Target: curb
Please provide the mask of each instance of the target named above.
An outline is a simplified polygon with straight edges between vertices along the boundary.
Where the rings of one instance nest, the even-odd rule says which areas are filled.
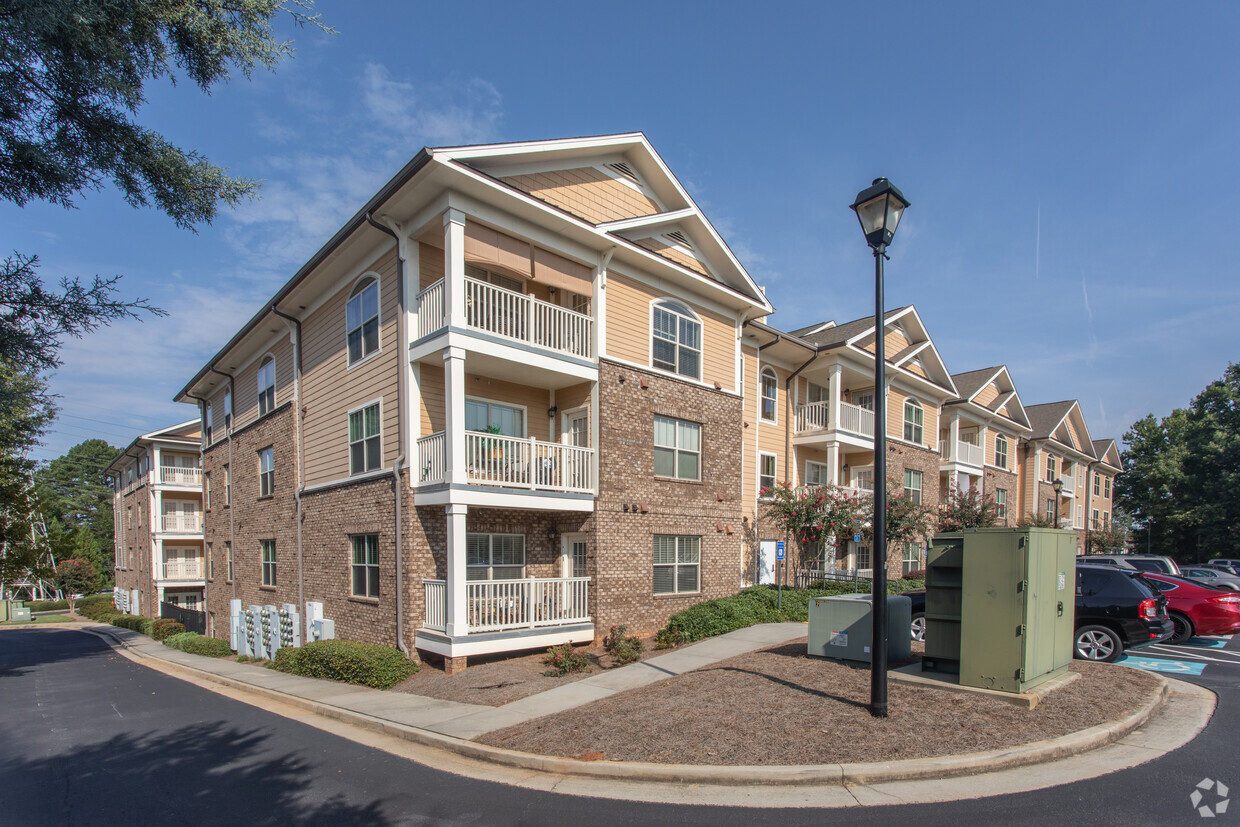
[[[754,785],[870,785],[884,782],[944,779],[992,772],[1049,762],[1085,753],[1116,742],[1147,723],[1164,704],[1171,693],[1171,682],[1156,674],[1160,688],[1143,706],[1121,719],[1056,738],[985,752],[887,762],[809,765],[744,766],[676,765],[635,762],[586,761],[507,750],[412,727],[321,703],[143,654],[101,626],[78,628],[97,635],[140,660],[158,660],[167,671],[181,673],[244,692],[249,692],[329,718],[473,759],[509,767],[540,772],[613,780],[702,783],[733,786]]]

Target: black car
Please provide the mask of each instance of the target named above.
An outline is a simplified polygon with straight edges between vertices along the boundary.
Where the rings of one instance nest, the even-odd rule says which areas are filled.
[[[1146,581],[1139,571],[1111,566],[1081,566],[1076,567],[1074,658],[1112,663],[1126,651],[1164,641],[1172,635],[1174,627],[1168,616],[1166,597]],[[911,635],[914,640],[924,640],[926,627],[925,616],[925,589],[902,592],[912,603]]]

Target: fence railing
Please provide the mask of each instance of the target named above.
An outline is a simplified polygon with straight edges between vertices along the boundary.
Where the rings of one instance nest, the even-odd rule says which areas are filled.
[[[589,577],[561,578],[531,578],[517,580],[469,581],[466,585],[466,620],[469,633],[489,632],[563,625],[589,621],[588,592]],[[426,603],[424,627],[445,632],[447,621],[447,588],[444,580],[423,580]]]
[[[201,533],[203,528],[202,514],[163,514],[161,518],[162,531],[170,533]]]
[[[202,559],[192,559],[168,560],[163,563],[163,580],[199,580],[204,578],[204,568]]]
[[[956,448],[953,453],[950,439],[946,440],[940,440],[939,447],[941,457],[945,460],[971,465],[977,467],[982,467],[984,453],[982,447],[962,440],[956,441]]]
[[[822,401],[798,405],[796,411],[795,428],[798,433],[816,430],[829,430],[829,402]]]
[[[429,485],[443,482],[446,477],[446,432],[440,431],[417,440],[417,462],[418,484]]]
[[[201,469],[192,467],[168,466],[160,466],[160,481],[164,484],[201,487]]]
[[[465,436],[465,461],[470,482],[512,487],[551,490],[578,493],[593,493],[592,467],[593,449],[589,448],[484,433],[468,432]]]
[[[159,607],[161,618],[170,618],[176,620],[185,626],[186,631],[192,631],[204,636],[207,632],[207,617],[205,612],[182,608],[173,604],[162,602]]]
[[[841,430],[865,436],[874,437],[874,411],[849,403],[841,402],[839,406],[840,412],[840,421],[837,426],[837,430]]]
[[[428,580],[424,579],[425,615],[423,627],[439,631],[446,631],[447,617],[447,605],[446,582],[442,580]]]
[[[445,287],[444,281],[440,280],[420,292],[417,297],[418,329],[418,338],[422,338],[442,329],[446,324]]]

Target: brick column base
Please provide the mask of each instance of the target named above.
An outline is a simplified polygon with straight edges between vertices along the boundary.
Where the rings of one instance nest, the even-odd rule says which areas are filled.
[[[467,656],[461,656],[459,657],[444,657],[444,670],[445,674],[450,675],[460,672],[466,669],[467,665]]]

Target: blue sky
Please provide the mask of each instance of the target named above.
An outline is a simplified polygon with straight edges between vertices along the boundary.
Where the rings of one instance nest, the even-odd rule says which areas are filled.
[[[0,206],[0,248],[40,254],[44,278],[123,274],[123,294],[148,297],[171,316],[119,324],[64,347],[65,364],[51,381],[64,412],[36,456],[45,460],[94,435],[122,445],[137,434],[196,416],[170,398],[234,332],[367,198],[422,146],[550,138],[643,130],[779,309],[771,322],[785,329],[873,313],[873,263],[848,204],[873,178],[886,174],[911,200],[886,266],[888,307],[915,303],[952,373],[1007,363],[1026,405],[1077,397],[1094,437],[1119,437],[1135,419],[1184,405],[1240,355],[1240,292],[1231,249],[1236,221],[1223,196],[1237,190],[1239,50],[1233,47],[1240,11],[1236,4],[1074,3],[887,3],[880,8],[852,3],[622,3],[425,4],[321,2],[319,8],[337,36],[280,26],[298,50],[276,73],[236,79],[207,97],[189,85],[152,87],[141,120],[237,174],[264,180],[262,197],[189,234],[154,210],[132,210],[109,188],[83,195],[77,209]]]

